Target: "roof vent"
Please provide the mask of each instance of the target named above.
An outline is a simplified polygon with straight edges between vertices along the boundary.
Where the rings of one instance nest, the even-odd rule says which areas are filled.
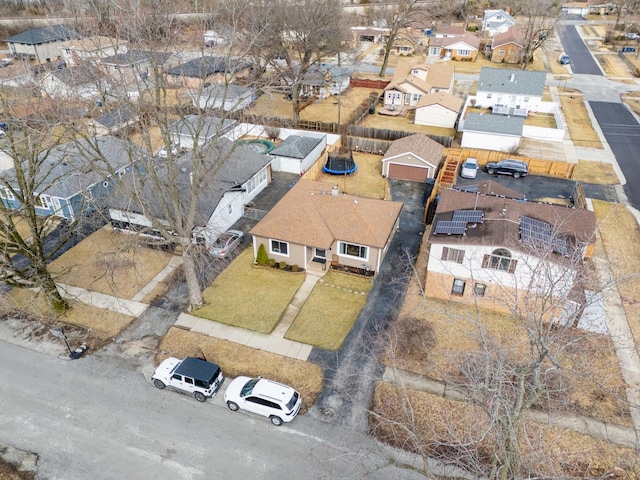
[[[515,80],[515,73],[511,73],[510,80],[512,82],[516,81]]]
[[[333,196],[337,196],[339,193],[339,189],[338,185],[334,185],[332,189],[332,194]]]

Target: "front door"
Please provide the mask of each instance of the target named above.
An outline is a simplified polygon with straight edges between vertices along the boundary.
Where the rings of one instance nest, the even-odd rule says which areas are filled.
[[[314,248],[314,258],[313,256],[314,261],[316,261],[320,263],[325,263],[326,261],[326,251],[327,250],[323,249]]]

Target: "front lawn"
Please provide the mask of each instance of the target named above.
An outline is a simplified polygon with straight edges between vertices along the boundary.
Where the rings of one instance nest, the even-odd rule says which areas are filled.
[[[336,350],[340,348],[365,303],[368,293],[372,286],[372,279],[364,278],[330,271],[317,283],[286,335],[288,339],[321,347],[330,350]]]
[[[280,320],[282,314],[305,279],[305,275],[301,273],[292,273],[266,267],[253,267],[253,250],[251,246],[242,253],[219,275],[214,283],[202,293],[205,303],[204,307],[191,313],[199,317],[264,333],[270,333]]]

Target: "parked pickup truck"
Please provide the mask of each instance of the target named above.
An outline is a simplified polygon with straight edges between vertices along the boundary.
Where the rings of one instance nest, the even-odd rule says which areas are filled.
[[[193,395],[197,401],[204,402],[206,399],[214,396],[224,381],[224,377],[219,366],[213,363],[200,359],[192,357],[187,357],[182,360],[172,357],[164,360],[156,370],[152,376],[153,381],[155,386],[160,389],[167,387],[184,394]]]

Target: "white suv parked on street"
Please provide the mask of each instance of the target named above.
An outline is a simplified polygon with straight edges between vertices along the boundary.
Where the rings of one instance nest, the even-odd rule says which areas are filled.
[[[187,357],[182,360],[171,357],[164,360],[156,370],[152,376],[153,381],[155,386],[160,389],[168,387],[181,393],[194,396],[198,401],[203,402],[208,398],[213,397],[223,382],[224,378],[219,366],[213,363],[200,359],[192,357]]]
[[[224,395],[224,399],[229,409],[233,411],[243,409],[269,418],[274,425],[279,426],[284,422],[291,422],[299,412],[301,405],[301,395],[291,387],[269,380],[261,378],[251,378],[241,376],[233,380],[228,386]]]

